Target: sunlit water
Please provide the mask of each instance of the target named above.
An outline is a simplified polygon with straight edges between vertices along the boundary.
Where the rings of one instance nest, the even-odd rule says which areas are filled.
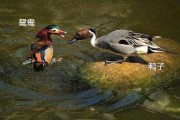
[[[144,119],[173,119],[173,117],[165,116],[162,114],[152,114],[141,109],[132,109],[121,112],[115,112],[113,115],[102,112],[107,110],[112,107],[110,103],[115,100],[115,96],[113,90],[102,90],[97,86],[91,85],[82,79],[82,75],[79,72],[84,63],[95,61],[100,54],[97,49],[92,49],[88,40],[71,45],[66,45],[67,41],[71,39],[77,28],[90,27],[95,28],[98,32],[98,37],[116,29],[130,29],[138,32],[155,35],[160,35],[174,40],[180,42],[180,21],[180,0],[165,0],[163,1],[159,0],[153,1],[149,0],[145,1],[139,0],[116,0],[110,1],[100,0],[98,1],[94,0],[90,1],[78,0],[74,1],[70,0],[63,0],[59,1],[47,0],[49,1],[41,0],[38,1],[34,0],[29,1],[23,0],[14,2],[11,0],[6,0],[1,2],[0,7],[0,81],[0,118],[4,119],[4,118],[8,119],[12,118],[17,119],[61,119],[87,118],[102,119],[112,119],[116,118],[123,119],[138,119],[143,113]],[[33,42],[37,31],[50,24],[57,24],[64,30],[68,32],[65,38],[59,38],[55,36],[51,36],[54,43],[55,57],[62,57],[63,61],[60,63],[56,63],[45,68],[44,72],[37,72],[33,71],[31,65],[23,66],[22,63],[26,58],[30,44]],[[35,19],[35,27],[19,27],[19,19]],[[132,113],[136,118],[127,115]]]

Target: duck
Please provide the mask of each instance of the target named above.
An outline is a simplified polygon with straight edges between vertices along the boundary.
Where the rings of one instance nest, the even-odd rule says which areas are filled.
[[[154,36],[138,33],[134,32],[134,31],[122,29],[113,31],[106,35],[102,36],[99,38],[97,38],[97,33],[95,29],[91,28],[82,28],[84,29],[79,29],[71,40],[66,43],[71,44],[81,40],[85,40],[85,39],[90,37],[91,38],[90,42],[93,47],[101,48],[117,54],[121,54],[123,57],[123,59],[114,61],[106,60],[105,61],[105,65],[115,63],[121,63],[128,60],[127,59],[127,58],[132,55],[143,54],[147,54],[163,52],[175,53],[176,54],[175,52],[171,52],[164,49],[152,42],[154,39],[158,39],[162,37],[160,36]]]
[[[35,71],[43,70],[45,65],[49,65],[53,62],[62,60],[60,58],[58,59],[53,59],[53,43],[51,38],[50,35],[54,34],[59,36],[64,37],[64,34],[68,32],[61,30],[59,26],[55,25],[49,25],[39,31],[36,36],[35,38],[38,39],[33,43],[31,44],[30,49],[29,55],[29,59],[24,62],[23,61],[23,65],[25,65],[31,63],[33,64],[33,67]]]

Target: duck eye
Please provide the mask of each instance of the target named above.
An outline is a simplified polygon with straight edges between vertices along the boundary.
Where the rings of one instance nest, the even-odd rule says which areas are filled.
[[[53,32],[56,32],[56,30],[53,30]]]

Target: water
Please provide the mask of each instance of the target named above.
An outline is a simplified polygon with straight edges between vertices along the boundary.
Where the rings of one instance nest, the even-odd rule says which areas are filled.
[[[111,1],[99,0],[100,1],[93,0],[89,1],[79,0],[74,1],[70,0],[63,0],[59,1],[47,0],[49,1],[41,0],[38,1],[34,0],[29,1],[23,0],[14,2],[11,0],[6,0],[1,2],[0,7],[0,80],[1,78],[0,85],[0,118],[5,119],[71,119],[78,118],[82,119],[86,118],[99,119],[132,119],[130,115],[133,111],[135,118],[133,119],[138,119],[143,113],[143,117],[147,119],[153,119],[154,114],[145,111],[141,108],[130,109],[122,112],[108,113],[99,112],[104,108],[108,107],[115,98],[112,90],[102,90],[97,86],[93,86],[83,80],[81,75],[79,72],[84,63],[91,62],[95,60],[100,54],[97,49],[92,49],[88,41],[79,42],[78,44],[68,45],[65,43],[72,38],[77,28],[88,27],[94,27],[98,32],[98,37],[112,31],[121,28],[135,30],[133,31],[166,37],[174,40],[180,42],[180,21],[180,0],[164,0],[163,2],[160,0],[153,1],[149,0],[145,1],[139,0],[115,0]],[[46,68],[44,72],[37,72],[33,71],[31,66],[22,66],[22,62],[25,60],[29,46],[34,40],[37,31],[50,24],[56,24],[60,26],[60,28],[68,32],[65,38],[52,37],[54,43],[55,57],[63,57],[62,63],[56,63]],[[19,27],[19,19],[35,19],[35,27]],[[175,119],[175,117],[170,116],[166,116],[162,113],[156,113],[156,119]],[[176,95],[179,95],[177,91]]]

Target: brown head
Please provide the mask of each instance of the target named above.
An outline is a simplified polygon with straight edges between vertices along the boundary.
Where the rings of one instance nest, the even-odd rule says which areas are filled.
[[[67,43],[69,44],[73,43],[79,40],[82,40],[93,36],[92,35],[90,32],[90,31],[96,34],[96,31],[93,29],[91,28],[87,29],[89,28],[83,28],[85,29],[81,29],[77,31],[75,35],[72,39],[73,40],[71,40]]]

